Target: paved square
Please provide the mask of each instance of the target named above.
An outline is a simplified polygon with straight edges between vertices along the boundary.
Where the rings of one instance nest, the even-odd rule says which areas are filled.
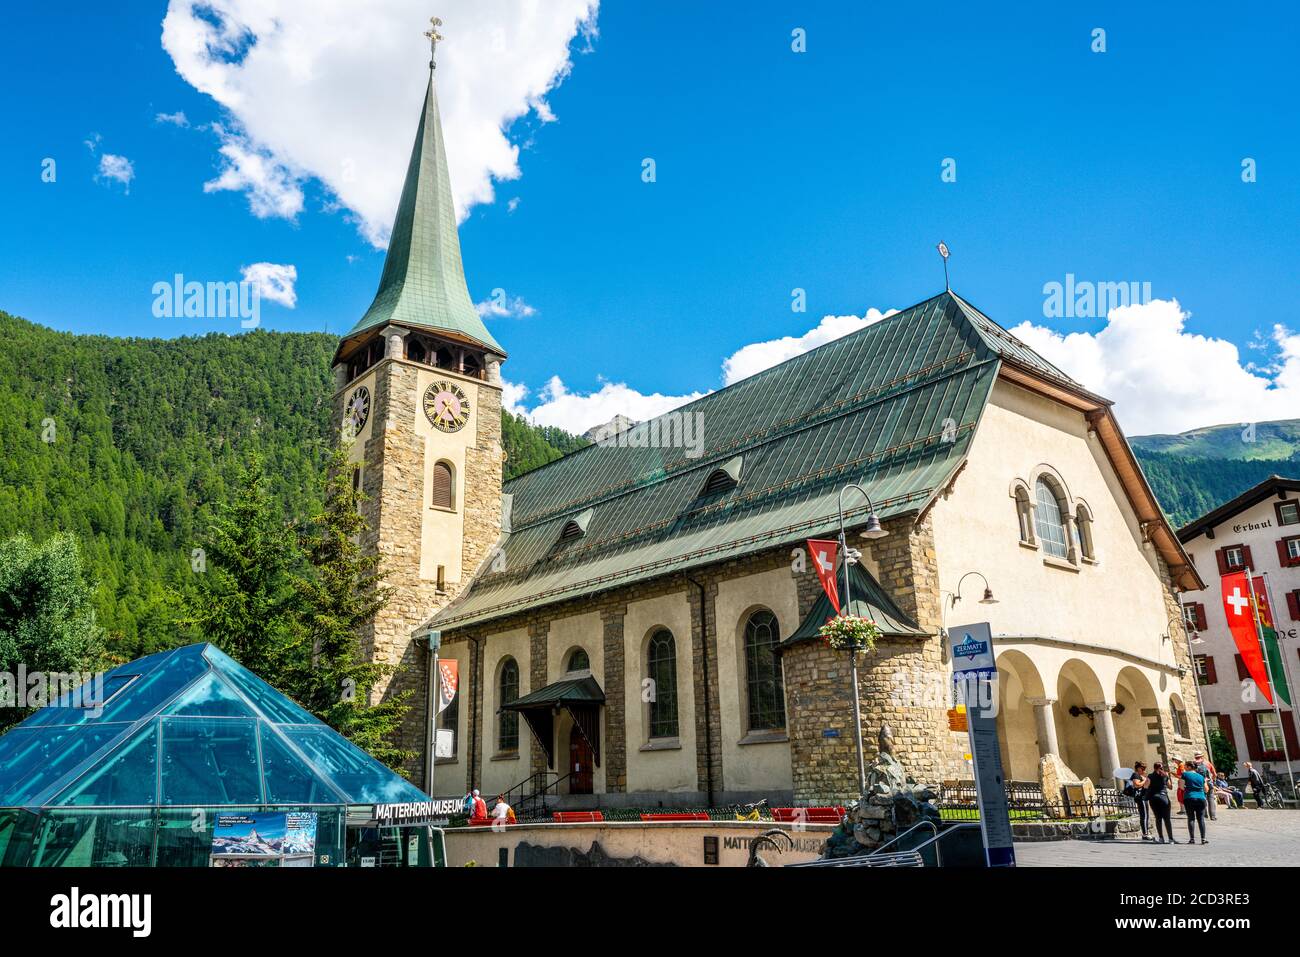
[[[1175,845],[1142,842],[1139,837],[1111,840],[1075,840],[1055,842],[1018,843],[1015,848],[1018,866],[1086,867],[1091,866],[1185,866],[1189,867],[1294,866],[1300,861],[1300,810],[1259,810],[1249,808],[1235,811],[1220,809],[1218,821],[1207,821],[1208,845],[1187,845],[1186,818],[1175,814],[1173,818]]]

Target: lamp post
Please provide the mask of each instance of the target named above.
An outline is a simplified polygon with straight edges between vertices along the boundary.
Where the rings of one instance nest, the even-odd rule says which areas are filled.
[[[845,492],[855,488],[865,499],[870,509],[865,527],[861,534],[864,539],[875,540],[885,537],[888,533],[881,525],[873,503],[866,491],[859,485],[850,483],[840,490],[838,498],[839,538],[840,550],[844,564],[845,584],[844,601],[841,607],[841,616],[849,612],[851,601],[851,589],[849,567],[860,559],[860,553],[848,547],[843,504]],[[859,797],[866,791],[866,782],[857,661],[857,646],[849,648],[850,658],[856,755],[859,784]]]
[[[1195,655],[1190,646],[1194,644],[1200,644],[1204,641],[1199,637],[1199,630],[1184,616],[1170,616],[1166,624],[1166,634],[1162,636],[1162,641],[1169,641],[1171,645],[1171,655],[1177,667],[1177,657],[1173,650],[1172,644],[1173,624],[1177,622],[1181,623],[1185,631],[1189,629],[1196,634],[1195,640],[1189,637],[1189,653],[1192,659],[1192,676],[1198,704],[1198,710],[1202,719],[1202,730],[1207,756],[1213,762],[1213,751],[1209,736],[1209,729],[1200,688],[1200,677],[1196,670]]]

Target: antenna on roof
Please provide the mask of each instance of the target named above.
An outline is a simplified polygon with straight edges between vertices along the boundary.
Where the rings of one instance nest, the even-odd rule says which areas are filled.
[[[947,262],[950,254],[949,249],[944,242],[940,241],[936,247],[943,260],[945,280],[945,290],[950,292],[950,288],[948,275]]]

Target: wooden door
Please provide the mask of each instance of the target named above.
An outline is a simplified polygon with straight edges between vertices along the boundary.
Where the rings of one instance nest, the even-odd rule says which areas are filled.
[[[593,794],[593,769],[594,761],[592,749],[578,727],[574,725],[570,730],[568,771],[573,775],[570,779],[569,794]]]

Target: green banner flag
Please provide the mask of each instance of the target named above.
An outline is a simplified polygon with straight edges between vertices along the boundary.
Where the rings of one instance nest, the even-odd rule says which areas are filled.
[[[1282,651],[1274,624],[1274,618],[1263,577],[1256,577],[1253,581],[1253,585],[1266,658],[1273,686],[1282,701],[1291,707],[1292,701],[1287,681]]]

